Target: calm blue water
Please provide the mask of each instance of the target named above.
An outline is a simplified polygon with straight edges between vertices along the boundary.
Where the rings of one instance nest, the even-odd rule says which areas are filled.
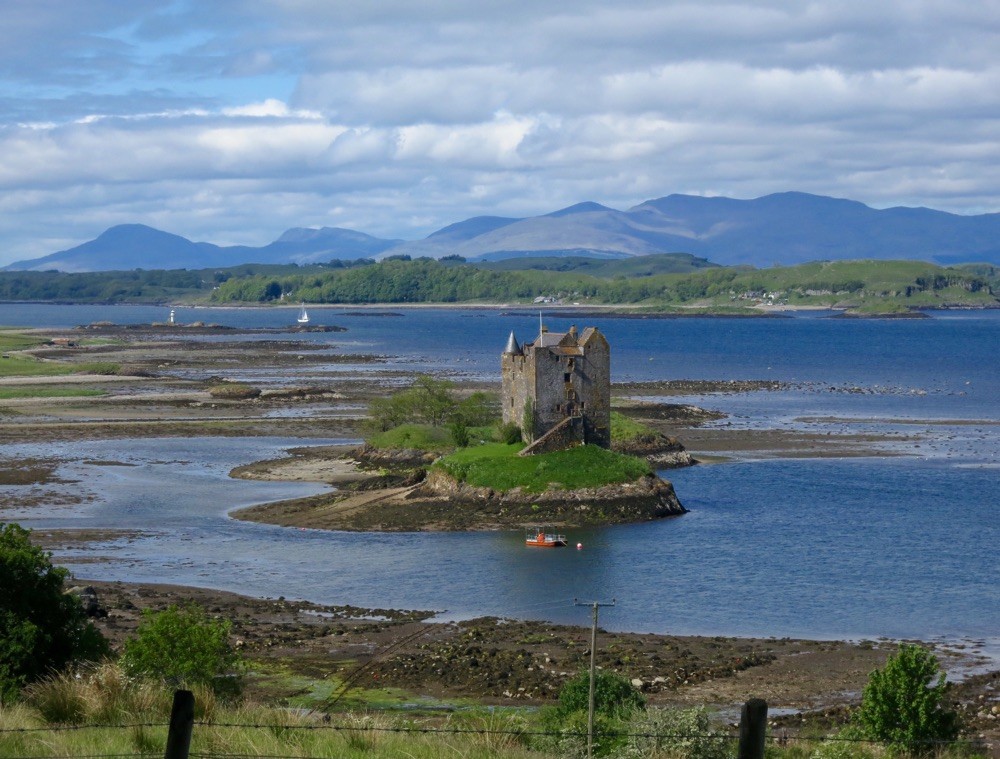
[[[585,623],[590,612],[572,606],[572,598],[618,600],[601,618],[608,628],[681,633],[831,637],[997,638],[1000,627],[1000,361],[1000,313],[973,312],[909,321],[831,320],[814,316],[769,320],[704,319],[640,320],[593,318],[612,342],[615,380],[689,378],[781,379],[805,384],[790,391],[697,399],[734,414],[728,424],[836,431],[901,431],[923,437],[894,445],[903,458],[741,461],[669,472],[689,515],[655,523],[573,532],[583,551],[531,551],[515,533],[366,535],[287,529],[237,522],[224,516],[232,507],[320,491],[311,485],[237,482],[225,478],[232,465],[271,456],[300,441],[247,439],[140,440],[34,446],[0,446],[0,457],[32,455],[105,462],[67,464],[61,472],[89,500],[86,504],[4,514],[32,527],[124,527],[149,534],[58,555],[81,576],[211,586],[264,596],[298,597],[323,602],[442,610],[449,617],[495,614]],[[510,328],[529,340],[537,330],[537,317],[463,311],[408,311],[400,318],[316,309],[313,321],[347,326],[348,333],[304,335],[332,351],[363,351],[398,357],[385,366],[445,368],[467,376],[495,377],[499,351]],[[0,305],[0,324],[71,325],[97,320],[164,321],[164,308]],[[178,309],[178,318],[245,326],[283,326],[293,321],[295,310]],[[973,420],[975,424],[911,424],[913,420]],[[13,503],[24,491],[0,487],[0,498]],[[564,329],[570,321],[546,317],[551,329]],[[835,415],[839,422],[803,420]]]

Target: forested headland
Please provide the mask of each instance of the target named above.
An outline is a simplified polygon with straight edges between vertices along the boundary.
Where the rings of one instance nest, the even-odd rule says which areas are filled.
[[[284,303],[350,304],[487,303],[520,304],[542,299],[551,304],[642,306],[651,310],[692,309],[731,311],[762,305],[811,306],[864,310],[1000,306],[1000,269],[984,264],[944,267],[917,261],[833,261],[764,269],[719,266],[682,254],[664,254],[612,261],[582,258],[526,258],[490,263],[472,263],[455,256],[440,260],[399,257],[376,262],[365,260],[305,266],[248,264],[224,269],[184,270],[145,270],[81,273],[41,272],[0,272],[0,300],[117,303],[279,304]]]

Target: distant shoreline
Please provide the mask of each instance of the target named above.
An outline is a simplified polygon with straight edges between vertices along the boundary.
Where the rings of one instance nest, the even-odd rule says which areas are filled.
[[[858,319],[913,318],[929,312],[984,311],[1000,310],[1000,305],[915,306],[907,313],[853,313],[848,308],[820,305],[788,304],[773,305],[757,304],[748,306],[742,311],[730,311],[709,306],[666,306],[677,310],[657,311],[644,304],[564,303],[534,304],[530,303],[434,302],[420,302],[320,303],[307,301],[306,306],[314,311],[330,311],[357,312],[376,311],[467,310],[556,313],[569,316],[598,314],[606,318],[656,319],[717,318],[791,318],[790,314],[830,312],[830,318],[845,316]],[[117,307],[236,311],[298,309],[302,304],[286,303],[252,303],[230,304],[187,303],[174,301],[158,303],[140,302],[125,302],[107,303],[80,301],[2,300],[0,305],[27,305]],[[378,316],[393,316],[389,312]]]

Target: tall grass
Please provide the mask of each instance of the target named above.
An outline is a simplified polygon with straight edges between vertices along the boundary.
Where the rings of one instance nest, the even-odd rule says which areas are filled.
[[[584,754],[586,741],[579,735],[584,728],[578,725],[574,735],[545,741],[532,733],[543,729],[543,720],[525,711],[478,709],[453,713],[444,718],[367,713],[323,714],[293,711],[251,703],[221,704],[206,687],[195,691],[195,724],[191,748],[193,754],[207,756],[279,757],[283,756],[360,759],[407,757],[411,759],[537,759]],[[22,703],[0,705],[0,757],[163,756],[173,693],[162,685],[128,678],[116,664],[106,663],[88,670],[55,676],[28,689]],[[649,710],[619,728],[633,735],[612,755],[630,759],[721,759],[734,753],[733,741],[707,737],[716,731],[704,710]],[[874,744],[845,742],[815,737],[768,745],[768,759],[907,759]],[[954,745],[935,753],[939,759],[964,759],[978,754],[973,748]]]
[[[127,724],[141,718],[169,718],[172,700],[169,693],[154,683],[129,678],[115,662],[104,662],[91,668],[75,672],[69,671],[55,675],[30,686],[25,691],[25,702],[36,709],[43,722],[50,724]]]
[[[376,759],[405,756],[416,759],[463,756],[472,759],[526,759],[543,755],[527,751],[517,733],[524,720],[515,716],[469,715],[447,720],[443,726],[435,719],[436,727],[487,730],[484,734],[420,733],[432,724],[381,714],[344,714],[332,718],[312,712],[295,712],[249,703],[222,705],[209,688],[195,689],[195,725],[191,747],[192,753],[206,755],[345,757]],[[162,756],[165,748],[173,693],[157,683],[129,678],[117,664],[105,663],[84,671],[63,673],[29,687],[21,704],[0,705],[0,756],[37,757],[136,755]],[[513,735],[496,734],[509,727]]]

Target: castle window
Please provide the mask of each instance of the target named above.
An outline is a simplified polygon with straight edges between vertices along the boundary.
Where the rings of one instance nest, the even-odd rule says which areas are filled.
[[[585,402],[581,401],[580,404],[581,409],[585,408]]]
[[[571,373],[567,372],[565,373],[564,374],[564,382],[569,383],[571,380]]]

